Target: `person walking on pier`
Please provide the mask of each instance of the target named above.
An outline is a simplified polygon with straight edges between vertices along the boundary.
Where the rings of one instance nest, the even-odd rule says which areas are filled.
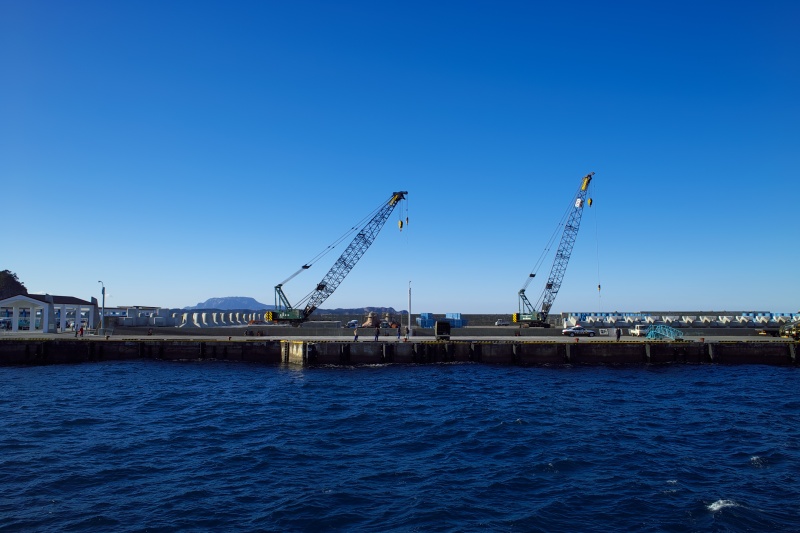
[[[373,339],[377,342],[379,340],[380,328],[379,326],[376,326],[375,331],[375,339]]]
[[[616,341],[620,341],[621,335],[621,328],[616,328]]]
[[[356,326],[354,330],[354,342],[358,342],[358,327]]]

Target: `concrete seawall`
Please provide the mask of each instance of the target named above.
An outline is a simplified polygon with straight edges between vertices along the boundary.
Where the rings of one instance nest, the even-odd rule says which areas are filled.
[[[266,363],[278,363],[282,362],[281,351],[281,341],[255,341],[251,342],[180,340],[55,340],[17,339],[0,341],[0,365],[39,365],[106,361],[149,360],[195,361],[206,360],[239,361]]]
[[[731,341],[707,342],[593,342],[573,343],[538,341],[507,341],[391,342],[374,341],[358,342],[292,340],[251,340],[107,339],[0,339],[0,365],[39,365],[129,360],[200,361],[230,361],[309,366],[328,365],[423,364],[458,362],[527,366],[549,365],[684,364],[762,364],[780,366],[797,366],[797,342]]]
[[[764,364],[780,366],[796,366],[796,342],[716,342],[712,343],[662,342],[578,343],[530,342],[458,342],[389,343],[373,342],[358,343],[294,341],[287,362],[304,365],[353,365],[364,364],[473,362],[477,363],[527,366],[552,365],[665,364],[670,363],[693,364]]]

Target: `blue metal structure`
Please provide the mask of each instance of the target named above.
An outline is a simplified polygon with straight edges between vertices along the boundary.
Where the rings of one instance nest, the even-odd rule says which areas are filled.
[[[682,340],[684,335],[683,332],[675,328],[668,326],[658,324],[660,325],[652,325],[648,328],[646,336],[647,339],[658,340],[662,339],[677,340]]]

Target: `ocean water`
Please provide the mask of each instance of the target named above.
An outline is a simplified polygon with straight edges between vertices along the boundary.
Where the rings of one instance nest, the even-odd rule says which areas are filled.
[[[800,374],[797,369],[762,366],[708,366],[523,368],[469,364],[302,369],[250,364],[208,363],[112,362],[107,363],[0,369],[0,531],[53,531],[800,531]]]

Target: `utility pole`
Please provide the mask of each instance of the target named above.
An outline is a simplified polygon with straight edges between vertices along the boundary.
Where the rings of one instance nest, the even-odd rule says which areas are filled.
[[[102,289],[102,297],[101,320],[101,329],[103,336],[105,333],[104,321],[105,319],[105,289],[104,285],[102,281],[98,281],[98,283],[101,283]]]
[[[408,319],[409,323],[408,324],[409,336],[413,336],[412,329],[412,325],[411,302],[411,281],[409,281],[408,296]]]

